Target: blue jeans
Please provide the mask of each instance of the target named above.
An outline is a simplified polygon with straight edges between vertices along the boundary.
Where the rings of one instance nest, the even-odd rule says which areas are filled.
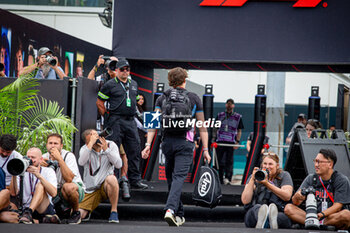
[[[184,215],[183,205],[180,199],[181,197],[182,187],[187,176],[188,172],[193,160],[194,143],[188,141],[184,138],[180,137],[164,137],[162,144],[162,150],[166,158],[165,165],[166,176],[168,185],[168,191],[169,191],[166,205],[164,210],[170,209],[174,210],[175,214],[178,216],[183,217]]]

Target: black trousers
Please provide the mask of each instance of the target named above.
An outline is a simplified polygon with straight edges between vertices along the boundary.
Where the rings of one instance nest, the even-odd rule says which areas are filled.
[[[122,144],[126,153],[128,160],[128,178],[131,184],[135,183],[141,179],[141,175],[139,170],[140,156],[141,158],[140,151],[140,139],[138,133],[137,127],[133,117],[123,117],[116,115],[111,115],[108,120],[107,126],[113,129],[113,134],[107,139],[114,141],[120,148],[120,144]]]
[[[162,150],[164,154],[166,159],[165,164],[166,175],[168,186],[168,191],[169,191],[166,205],[164,210],[171,209],[175,212],[176,216],[184,217],[184,212],[183,205],[181,201],[181,194],[183,185],[193,160],[194,143],[187,141],[183,138],[179,137],[164,137],[162,144]]]
[[[225,173],[225,178],[226,178],[230,181],[231,181],[233,173],[233,165],[234,161],[233,159],[234,151],[233,147],[222,146],[218,146],[216,150],[217,155],[219,164],[219,174],[220,182],[223,183],[223,177]]]

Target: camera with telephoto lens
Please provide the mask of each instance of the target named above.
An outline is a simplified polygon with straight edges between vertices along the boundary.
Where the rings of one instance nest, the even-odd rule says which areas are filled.
[[[48,63],[49,64],[52,66],[55,66],[57,64],[57,60],[53,57],[52,56],[48,56],[47,55],[46,60]]]
[[[2,71],[6,68],[5,67],[3,63],[0,63],[0,71]]]
[[[47,167],[51,168],[56,171],[56,170],[59,166],[59,165],[58,161],[54,160],[49,160],[51,159],[47,160],[46,163],[49,165]]]
[[[103,131],[99,133],[99,137],[101,137],[105,138],[112,135],[113,134],[113,130],[110,128],[108,127],[103,130]],[[102,142],[98,139],[97,139],[95,144],[101,143]]]
[[[267,178],[269,177],[269,171],[266,169],[260,169],[256,171],[255,175],[255,179],[258,181],[262,181]]]
[[[21,157],[23,158],[14,158],[9,161],[7,165],[7,169],[9,173],[13,176],[19,176],[17,175],[23,176],[27,169],[30,165],[33,165],[33,161],[29,158],[25,156]]]
[[[310,187],[301,189],[301,193],[303,196],[307,196],[306,201],[306,211],[305,228],[308,229],[320,229],[320,223],[318,219],[317,210],[317,202],[315,196],[315,190],[312,186]]]
[[[112,57],[108,56],[104,56],[101,58],[105,60],[104,67],[114,71],[116,68],[117,61],[115,60],[111,60],[110,58]]]

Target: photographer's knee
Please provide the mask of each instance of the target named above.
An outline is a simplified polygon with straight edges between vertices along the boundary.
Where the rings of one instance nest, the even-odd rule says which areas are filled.
[[[294,208],[293,204],[287,204],[284,209],[284,213],[288,216],[290,216],[293,212]]]

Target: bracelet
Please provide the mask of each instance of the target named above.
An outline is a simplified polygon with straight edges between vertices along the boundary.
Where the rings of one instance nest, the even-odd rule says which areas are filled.
[[[145,143],[145,146],[151,146],[151,144],[149,143]]]
[[[208,151],[208,148],[204,148],[201,150],[205,151]]]
[[[320,220],[324,220],[322,219],[326,218],[326,216],[323,212],[319,212],[323,215],[320,219]]]

